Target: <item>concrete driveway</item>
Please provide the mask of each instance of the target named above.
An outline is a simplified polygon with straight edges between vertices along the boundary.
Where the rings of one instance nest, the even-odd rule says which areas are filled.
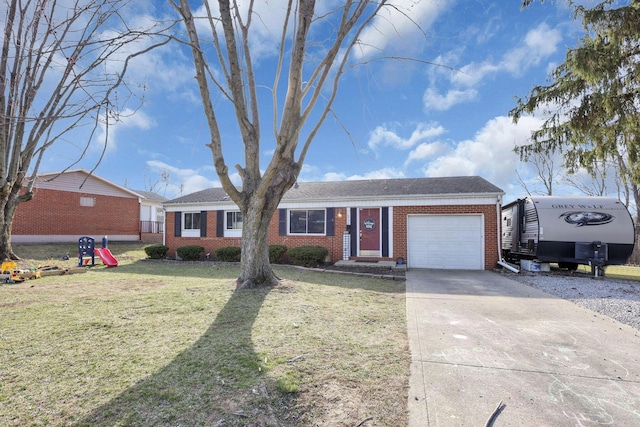
[[[409,427],[485,426],[501,401],[503,405],[490,424],[498,427],[511,426],[640,426],[640,333],[635,329],[490,271],[411,270],[406,272],[408,331],[412,358],[409,397]]]

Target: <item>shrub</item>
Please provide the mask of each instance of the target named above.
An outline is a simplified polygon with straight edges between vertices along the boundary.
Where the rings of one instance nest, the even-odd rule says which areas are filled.
[[[204,247],[197,245],[188,245],[186,246],[178,247],[176,250],[177,254],[182,260],[189,261],[199,260],[202,252],[204,252]]]
[[[239,262],[241,259],[241,247],[230,246],[226,247],[219,248],[215,250],[215,254],[216,260],[226,262]]]
[[[157,244],[155,245],[151,245],[144,248],[144,250],[147,256],[152,259],[161,259],[165,257],[168,251],[169,247],[163,245]]]
[[[272,263],[278,263],[282,262],[283,258],[287,251],[287,247],[284,245],[270,245],[269,248],[269,262]]]
[[[288,250],[289,259],[292,264],[309,267],[313,267],[323,263],[324,260],[328,254],[328,250],[326,248],[319,246],[303,246],[294,248]]]

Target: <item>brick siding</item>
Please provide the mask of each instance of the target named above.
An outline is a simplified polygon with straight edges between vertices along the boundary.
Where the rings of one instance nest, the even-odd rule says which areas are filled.
[[[306,245],[315,245],[327,247],[331,261],[336,261],[342,259],[342,233],[346,226],[346,214],[343,213],[342,218],[335,216],[335,236],[293,236],[289,235],[279,236],[278,212],[276,211],[270,222],[269,231],[269,241],[271,245],[280,244],[284,245],[290,248]],[[205,253],[214,253],[216,249],[229,246],[241,246],[241,238],[216,237],[217,222],[217,216],[214,211],[209,211],[207,217],[207,237],[175,237],[173,232],[175,224],[175,216],[173,212],[166,214],[166,235],[165,244],[170,248],[168,254],[173,257],[177,248],[186,245],[199,245],[205,247]]]
[[[485,251],[484,255],[485,265],[485,269],[494,269],[498,260],[498,240],[497,217],[495,205],[449,205],[445,206],[424,206],[394,207],[393,212],[394,229],[393,240],[394,258],[402,257],[407,260],[407,219],[408,215],[424,214],[434,214],[438,215],[455,214],[483,214],[484,218],[484,237]]]
[[[425,206],[393,207],[393,258],[383,258],[391,260],[400,257],[407,259],[407,216],[411,214],[484,214],[485,269],[493,269],[498,261],[498,236],[496,210],[495,205],[450,205],[448,206]],[[277,210],[270,223],[269,232],[269,244],[281,244],[291,248],[304,245],[316,245],[326,247],[329,252],[330,260],[334,262],[342,259],[342,245],[343,233],[346,228],[346,209],[342,209],[342,217],[338,215],[336,208],[334,236],[280,236]],[[207,237],[175,237],[173,232],[175,220],[173,211],[166,216],[166,244],[169,248],[169,254],[173,256],[177,247],[194,244],[203,246],[206,252],[213,254],[217,248],[229,246],[240,246],[240,238],[232,238],[216,237],[216,216],[215,211],[209,211],[207,218]]]
[[[34,198],[30,201],[18,205],[14,219],[12,234],[17,235],[58,235],[93,236],[97,239],[102,236],[119,235],[139,235],[139,204],[137,198],[130,198],[43,189],[34,189]],[[95,204],[91,207],[79,205],[81,197],[95,198]]]

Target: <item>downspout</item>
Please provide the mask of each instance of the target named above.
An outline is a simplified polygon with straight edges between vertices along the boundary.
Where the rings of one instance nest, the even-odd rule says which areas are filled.
[[[142,207],[143,199],[142,197],[138,197],[138,205],[139,203],[138,212],[138,238],[141,243],[142,241]]]
[[[505,268],[514,273],[519,273],[519,270],[515,267],[508,263],[502,259],[501,244],[501,196],[498,196],[496,204],[497,234],[497,242],[498,260],[497,264]]]
[[[162,242],[163,246],[166,246],[166,231],[167,213],[166,209],[163,204],[163,213],[164,217],[163,224]]]

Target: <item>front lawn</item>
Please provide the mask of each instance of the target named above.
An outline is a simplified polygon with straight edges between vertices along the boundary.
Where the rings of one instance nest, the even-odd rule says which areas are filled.
[[[46,277],[17,284],[0,284],[0,426],[142,426],[270,426],[358,426],[407,425],[406,405],[410,357],[407,343],[404,283],[346,275],[321,273],[280,266],[275,271],[284,281],[272,290],[234,292],[239,267],[208,262],[182,262],[139,260],[145,255],[140,246],[109,244],[120,264],[117,268],[93,267],[83,274]],[[27,247],[15,246],[16,253],[27,258],[22,264],[75,264],[72,244],[69,262],[59,260],[65,248],[50,247],[35,256]]]

